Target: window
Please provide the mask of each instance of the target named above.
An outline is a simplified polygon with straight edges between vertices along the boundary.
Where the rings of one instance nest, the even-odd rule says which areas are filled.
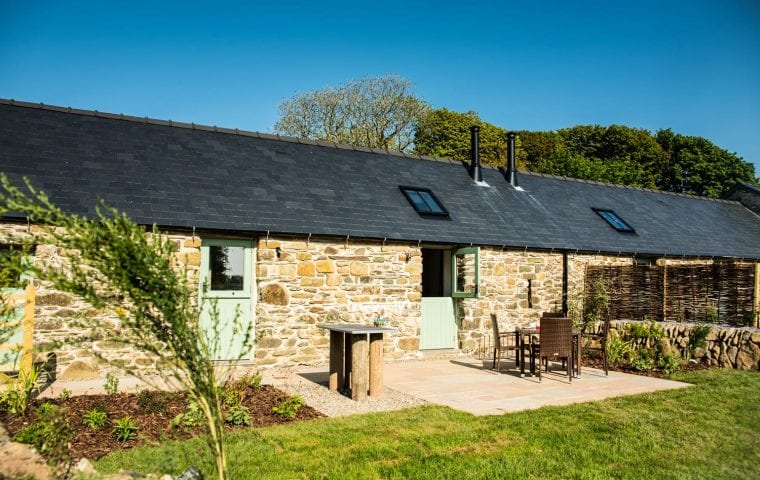
[[[218,246],[214,245],[209,247],[209,253],[210,257],[209,261],[210,287],[211,290],[244,290],[245,248],[236,246]]]
[[[459,298],[475,298],[479,297],[479,247],[470,247],[457,249],[452,254],[452,268],[453,286],[452,297]]]
[[[423,215],[447,217],[450,215],[447,210],[430,189],[413,187],[400,186],[399,188],[418,214]]]
[[[614,211],[610,210],[599,209],[593,208],[594,211],[601,217],[612,227],[619,232],[624,233],[635,233],[634,229],[617,215]]]

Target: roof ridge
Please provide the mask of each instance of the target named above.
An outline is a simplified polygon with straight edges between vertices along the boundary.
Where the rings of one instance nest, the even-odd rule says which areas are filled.
[[[121,114],[59,106],[46,104],[42,102],[36,103],[7,99],[0,97],[0,104],[45,110],[71,114],[157,125],[235,135],[331,148],[349,150],[368,153],[393,155],[412,159],[432,161],[457,165],[461,165],[462,161],[456,160],[446,157],[435,157],[404,152],[396,150],[374,148],[326,141],[318,141],[304,138],[222,127],[201,124],[182,122]],[[712,198],[680,193],[615,184],[535,172],[519,170],[518,173],[522,174],[597,185],[656,193],[726,203],[741,203],[736,201]],[[485,165],[481,168],[500,170],[505,166]]]
[[[528,175],[582,183],[611,187],[622,189],[641,191],[680,197],[723,203],[741,203],[736,201],[695,195],[648,188],[603,182],[593,180],[583,179],[543,173],[527,171],[519,171],[519,173]]]
[[[296,137],[223,127],[218,126],[159,119],[148,117],[139,117],[131,115],[117,114],[95,110],[82,109],[46,104],[42,102],[37,103],[21,101],[13,99],[7,99],[0,97],[0,104],[45,110],[71,114],[128,121],[140,123],[214,132],[295,143],[378,154],[385,154],[420,160],[436,161],[446,163],[460,164],[460,162],[446,157],[439,158],[389,149],[376,148]]]

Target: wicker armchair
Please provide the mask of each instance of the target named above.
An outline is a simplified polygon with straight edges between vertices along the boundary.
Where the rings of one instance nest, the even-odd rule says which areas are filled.
[[[493,336],[493,370],[499,372],[501,360],[504,352],[517,349],[514,345],[514,333],[508,333],[500,332],[497,319],[495,314],[491,314],[491,320]]]
[[[540,321],[540,340],[538,356],[539,356],[539,381],[542,381],[542,363],[546,360],[546,368],[548,372],[548,363],[550,359],[555,359],[562,360],[566,368],[569,381],[572,381],[572,361],[573,357],[572,324],[572,319],[565,317],[542,317]]]
[[[610,317],[608,313],[605,313],[601,329],[598,333],[594,331],[588,333],[585,326],[581,333],[581,353],[588,351],[600,352],[601,354],[605,375],[608,375],[607,343],[610,327]]]

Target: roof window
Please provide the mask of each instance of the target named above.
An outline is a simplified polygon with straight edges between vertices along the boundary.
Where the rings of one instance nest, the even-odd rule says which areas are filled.
[[[449,213],[447,210],[430,189],[404,186],[398,186],[406,198],[418,214],[426,216],[433,216],[448,217]]]
[[[612,227],[619,232],[624,233],[635,233],[634,229],[617,215],[614,211],[610,210],[593,208],[594,211],[601,217]]]

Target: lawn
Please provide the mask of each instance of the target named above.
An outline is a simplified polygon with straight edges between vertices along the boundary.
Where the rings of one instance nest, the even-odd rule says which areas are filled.
[[[232,433],[228,438],[231,476],[235,479],[354,478],[487,479],[521,478],[602,479],[699,478],[760,479],[760,373],[725,370],[705,370],[679,374],[674,379],[694,383],[695,387],[562,407],[551,407],[500,416],[476,417],[444,407],[425,407],[396,412],[317,420]],[[190,465],[199,465],[207,475],[213,470],[210,457],[203,454],[204,444],[197,439],[114,453],[100,460],[95,467],[107,473],[121,468],[147,472],[178,473]]]

